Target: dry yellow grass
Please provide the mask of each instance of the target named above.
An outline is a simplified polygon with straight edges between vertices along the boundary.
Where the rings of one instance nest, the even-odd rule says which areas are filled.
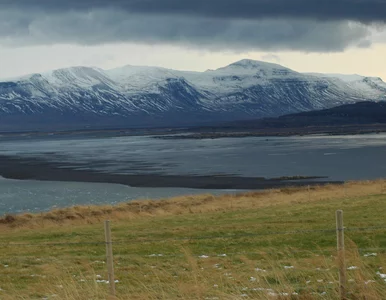
[[[140,201],[124,203],[114,206],[82,206],[56,210],[40,214],[28,214],[3,217],[0,222],[0,299],[108,299],[108,286],[97,281],[99,275],[106,280],[105,244],[87,244],[91,242],[104,242],[103,221],[109,218],[112,222],[116,276],[118,280],[116,299],[317,299],[338,299],[334,213],[336,209],[343,209],[345,213],[345,225],[349,227],[368,227],[386,225],[385,217],[386,209],[385,181],[381,180],[302,188],[289,188],[233,195],[215,196],[208,195],[179,197],[157,201]],[[357,266],[352,270],[348,270],[349,299],[385,300],[386,284],[375,272],[386,270],[386,229],[375,229],[367,231],[346,232],[347,266]],[[368,248],[378,248],[376,256],[365,257]],[[307,231],[299,234],[279,234],[297,230]],[[332,229],[332,232],[319,233],[317,229]]]
[[[8,228],[38,228],[46,226],[51,226],[71,224],[93,224],[108,218],[112,220],[129,219],[135,219],[145,217],[161,215],[174,215],[224,211],[240,209],[255,209],[279,205],[306,203],[311,203],[325,200],[340,199],[378,194],[382,194],[386,192],[386,180],[376,180],[374,181],[358,181],[348,182],[341,185],[327,185],[307,187],[295,187],[243,193],[235,195],[223,195],[219,196],[207,195],[183,196],[173,198],[154,201],[148,200],[133,201],[112,206],[111,205],[97,206],[93,205],[87,206],[77,206],[55,210],[39,214],[32,214],[8,215],[0,218],[0,229],[5,230]]]

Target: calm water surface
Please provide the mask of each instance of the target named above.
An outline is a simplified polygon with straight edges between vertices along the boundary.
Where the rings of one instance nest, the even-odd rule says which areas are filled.
[[[143,174],[206,175],[229,174],[242,176],[275,177],[300,175],[307,176],[326,176],[331,180],[359,180],[386,177],[386,134],[375,134],[371,135],[337,136],[278,137],[266,138],[251,137],[245,138],[228,138],[209,140],[162,140],[149,137],[69,138],[56,138],[13,140],[0,140],[0,155],[8,155],[32,158],[36,157],[54,162],[62,163],[64,167],[95,170],[103,172],[122,174]],[[16,181],[0,180],[0,215],[6,211],[43,210],[56,206],[66,206],[75,204],[120,202],[127,199],[148,198],[160,198],[183,194],[203,193],[199,190],[168,188],[159,189],[135,188],[111,184],[69,183],[56,182]]]

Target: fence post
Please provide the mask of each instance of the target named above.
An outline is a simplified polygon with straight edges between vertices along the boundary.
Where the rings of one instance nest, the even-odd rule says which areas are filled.
[[[115,297],[116,294],[115,287],[114,269],[113,262],[113,256],[112,243],[111,234],[110,221],[106,220],[108,221],[105,221],[105,231],[106,251],[107,264],[108,272],[108,277],[110,289],[110,294]]]
[[[339,278],[339,287],[340,299],[346,299],[346,278],[345,255],[344,234],[343,215],[343,211],[341,210],[337,210],[336,213],[336,221],[337,243],[338,256]]]

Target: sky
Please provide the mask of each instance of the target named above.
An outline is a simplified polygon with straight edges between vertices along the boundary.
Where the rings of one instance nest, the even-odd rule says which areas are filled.
[[[102,0],[0,0],[0,78],[9,78],[71,66],[92,66],[109,69],[126,65],[150,65],[182,70],[204,71],[208,69],[215,69],[245,58],[277,63],[301,72],[357,74],[380,77],[386,80],[386,0]]]

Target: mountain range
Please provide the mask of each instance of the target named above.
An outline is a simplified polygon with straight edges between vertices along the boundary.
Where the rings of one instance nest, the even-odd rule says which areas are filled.
[[[218,122],[274,117],[289,114],[330,108],[336,106],[364,101],[379,101],[386,100],[386,84],[380,78],[355,75],[300,73],[277,64],[251,60],[242,60],[222,68],[201,72],[179,71],[156,67],[127,66],[109,70],[86,67],[73,67],[40,74],[34,74],[12,79],[0,81],[0,131],[82,129],[86,128],[143,127],[167,127],[211,124]]]

